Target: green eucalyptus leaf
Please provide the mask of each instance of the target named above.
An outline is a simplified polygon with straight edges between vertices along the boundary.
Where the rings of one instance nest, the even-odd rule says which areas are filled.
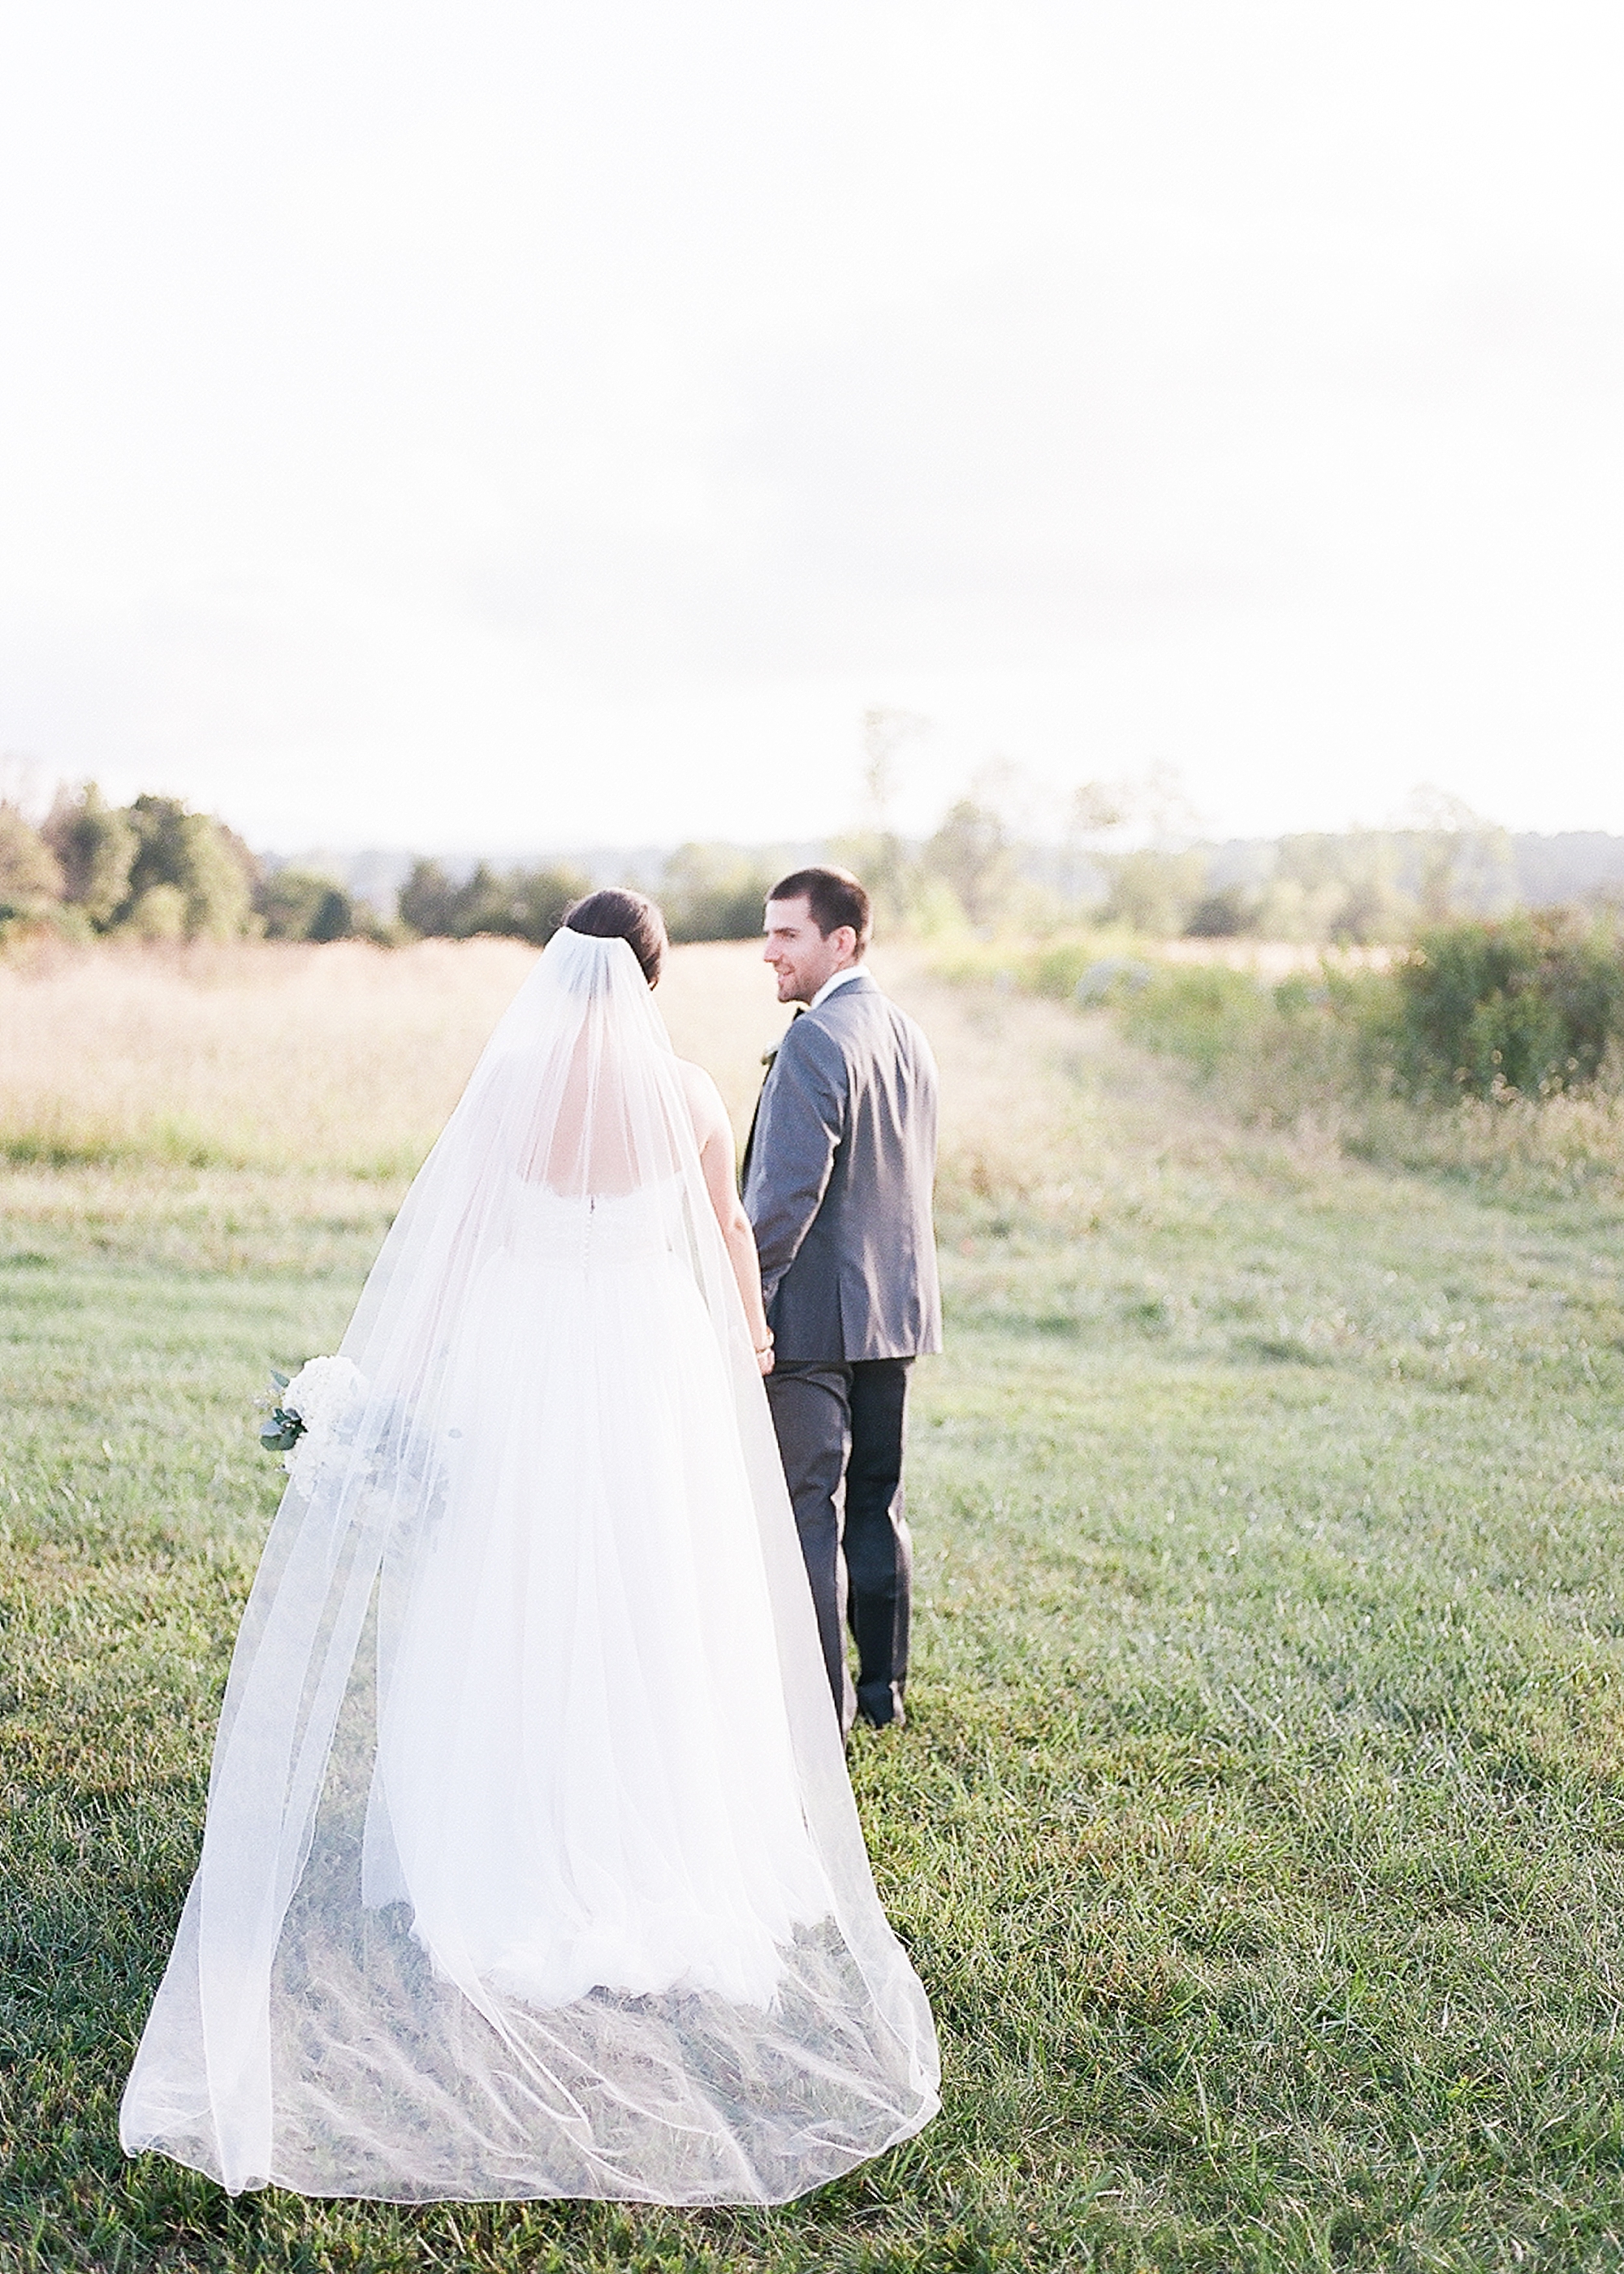
[[[299,1415],[277,1407],[261,1427],[259,1434],[261,1443],[266,1450],[279,1453],[290,1451],[305,1428]]]

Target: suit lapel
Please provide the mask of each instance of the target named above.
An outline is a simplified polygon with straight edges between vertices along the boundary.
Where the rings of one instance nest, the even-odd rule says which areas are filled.
[[[747,1184],[759,1118],[762,1099],[781,1043],[781,1037],[779,1043],[763,1053],[763,1078],[753,1113],[740,1171],[741,1192]],[[797,1005],[792,1014],[792,1021],[804,1014],[808,1005]]]
[[[740,1171],[741,1190],[747,1185],[759,1119],[761,1104],[781,1043],[763,1053],[763,1078],[754,1111]],[[878,991],[876,983],[866,970],[836,991],[836,997],[847,992],[867,993]],[[806,1014],[809,1006],[797,1004],[793,1013],[791,1023]]]

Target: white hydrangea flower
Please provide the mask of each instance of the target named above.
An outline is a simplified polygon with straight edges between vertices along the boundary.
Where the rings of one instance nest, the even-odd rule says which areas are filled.
[[[304,1427],[294,1447],[282,1457],[282,1465],[301,1492],[308,1498],[324,1475],[342,1466],[367,1392],[366,1380],[350,1359],[342,1356],[321,1356],[308,1360],[281,1393],[280,1405],[298,1415]]]

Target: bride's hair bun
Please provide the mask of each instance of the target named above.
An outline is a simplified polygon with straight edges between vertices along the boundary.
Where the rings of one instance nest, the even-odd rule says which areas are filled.
[[[605,938],[623,937],[635,952],[650,989],[658,983],[667,943],[666,926],[660,908],[645,896],[629,889],[611,887],[592,892],[568,908],[563,919],[565,927],[585,936]]]

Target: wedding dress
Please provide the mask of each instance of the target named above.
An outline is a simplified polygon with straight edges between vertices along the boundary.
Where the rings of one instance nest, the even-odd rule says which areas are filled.
[[[925,1995],[879,1907],[855,1815],[770,1418],[668,1039],[630,947],[560,930],[500,1026],[387,1238],[342,1344],[354,1391],[320,1444],[301,1447],[244,1617],[216,1743],[201,1860],[123,2102],[125,2149],[158,2149],[225,2184],[397,2200],[589,2196],[686,2203],[779,2202],[825,2181],[922,2127],[937,2107],[936,2044]]]

